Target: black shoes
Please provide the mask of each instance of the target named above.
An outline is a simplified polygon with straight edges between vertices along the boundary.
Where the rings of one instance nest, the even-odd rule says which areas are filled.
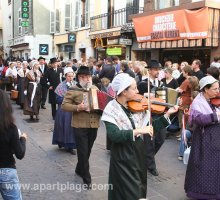
[[[43,109],[46,109],[45,105],[41,105],[42,110]]]
[[[73,155],[76,155],[76,153],[74,149],[68,148],[70,149],[65,150],[68,152]]]
[[[89,183],[83,180],[84,184],[83,182],[83,189],[90,190],[91,190],[91,186],[92,188],[91,183],[90,181]]]
[[[159,174],[157,170],[158,169],[148,169],[149,172],[154,176],[158,176]]]

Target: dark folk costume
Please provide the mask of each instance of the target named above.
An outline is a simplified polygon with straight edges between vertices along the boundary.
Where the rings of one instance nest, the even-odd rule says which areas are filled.
[[[18,98],[17,103],[23,107],[25,95],[24,94],[24,86],[25,78],[27,74],[30,71],[27,69],[25,70],[21,69],[18,71],[17,78],[17,89],[19,93],[18,94]]]
[[[132,114],[130,111],[125,108],[115,100],[111,100],[106,107],[103,113],[101,120],[105,122],[107,133],[112,142],[111,151],[111,156],[109,174],[109,182],[112,186],[109,191],[108,198],[110,200],[137,200],[141,198],[146,198],[147,188],[147,168],[146,164],[147,160],[146,141],[141,138],[143,137],[133,137],[133,129],[142,127],[143,125],[148,123],[143,119],[146,119],[146,113],[144,112]],[[167,120],[162,116],[154,121],[153,124],[154,129],[157,131],[161,130],[169,124]]]
[[[39,84],[41,75],[40,71],[38,69],[35,73],[33,70],[30,70],[27,74],[26,79],[25,77],[24,89],[27,90],[27,95],[25,95],[24,102],[24,115],[28,115],[32,116],[34,115],[38,116],[41,103],[41,85]]]
[[[185,182],[185,189],[187,196],[192,198],[199,199],[220,199],[220,161],[220,122],[217,116],[216,112],[220,112],[220,109],[212,106],[205,98],[201,92],[194,100],[191,107],[190,118],[190,123],[194,126],[192,145],[187,168]]]
[[[75,137],[74,134],[72,126],[71,128],[72,112],[67,112],[62,110],[61,107],[62,102],[67,91],[70,86],[71,86],[69,82],[63,81],[63,82],[59,84],[55,91],[56,95],[57,95],[56,98],[58,106],[58,107],[55,120],[54,129],[53,135],[52,144],[57,145],[61,148],[62,147],[63,147],[68,150],[69,149],[75,149],[76,147]]]

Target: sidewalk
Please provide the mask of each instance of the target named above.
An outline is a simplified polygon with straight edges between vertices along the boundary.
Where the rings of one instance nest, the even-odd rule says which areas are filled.
[[[72,155],[57,147],[58,146],[51,145],[52,137],[53,121],[51,116],[50,105],[47,105],[47,110],[40,110],[40,119],[38,123],[29,123],[25,120],[29,118],[28,116],[24,116],[22,111],[13,101],[14,113],[18,127],[24,132],[28,134],[27,150],[25,158],[21,161],[17,160],[18,175],[22,184],[26,184],[22,190],[23,200],[45,200],[55,199],[59,200],[64,199],[79,200],[107,200],[107,190],[106,185],[108,182],[108,173],[110,154],[105,148],[106,137],[104,128],[101,126],[98,132],[98,136],[92,151],[90,159],[90,166],[94,190],[86,191],[82,191],[80,187],[82,180],[74,173],[77,160],[76,155]],[[184,189],[184,182],[186,166],[181,162],[177,160],[178,142],[176,139],[167,139],[156,157],[159,176],[155,177],[149,174],[148,177],[148,200],[186,200]]]

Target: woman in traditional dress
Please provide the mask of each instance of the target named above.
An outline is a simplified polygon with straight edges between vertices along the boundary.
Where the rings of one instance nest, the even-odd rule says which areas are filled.
[[[40,81],[41,73],[39,70],[39,66],[40,66],[38,61],[32,61],[32,62],[30,65],[32,66],[31,70],[27,73],[27,75],[25,79],[24,88],[24,92],[25,96],[24,101],[24,115],[30,115],[30,119],[32,120],[34,119],[34,115],[36,115],[36,120],[39,120],[39,111],[41,103],[41,88]]]
[[[75,137],[74,138],[73,128],[71,127],[72,113],[73,112],[67,112],[62,110],[61,107],[62,102],[65,95],[67,91],[71,86],[75,85],[75,82],[73,81],[74,75],[72,68],[68,67],[64,70],[64,74],[66,78],[66,80],[59,84],[55,90],[56,95],[56,99],[58,106],[57,112],[55,120],[52,144],[56,145],[60,148],[64,147],[65,148],[67,152],[69,152],[74,155],[76,154],[75,150],[76,146]]]
[[[220,156],[220,109],[211,104],[210,101],[211,99],[216,97],[219,92],[219,83],[216,79],[211,76],[206,76],[199,81],[201,93],[197,95],[193,102],[191,106],[190,115],[190,122],[193,126],[193,134],[192,145],[187,168],[185,182],[185,190],[188,197],[195,199],[220,199],[220,164],[219,160]]]
[[[169,124],[168,119],[169,115],[177,111],[177,107],[169,109],[165,115],[153,121],[153,126],[147,125],[149,120],[148,112],[144,112],[132,113],[128,107],[127,102],[133,100],[138,91],[135,79],[124,73],[119,73],[113,80],[112,87],[116,93],[116,99],[109,102],[104,111],[101,120],[105,123],[108,135],[112,142],[111,151],[111,156],[109,174],[109,182],[110,186],[108,197],[109,200],[137,200],[141,198],[146,198],[147,186],[147,170],[146,161],[147,157],[146,146],[146,142],[143,138],[143,135],[148,134],[153,137],[153,128],[158,132]]]
[[[22,68],[18,70],[17,79],[17,90],[19,91],[18,95],[18,99],[17,102],[21,107],[22,108],[23,108],[24,100],[24,88],[25,76],[26,78],[28,71],[29,73],[29,69],[27,69],[28,65],[27,61],[23,61],[22,66]]]

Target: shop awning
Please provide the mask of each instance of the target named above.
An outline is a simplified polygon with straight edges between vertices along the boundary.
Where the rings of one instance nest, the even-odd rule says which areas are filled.
[[[209,15],[209,9],[207,7],[197,10],[185,10],[185,9],[168,12],[162,13],[146,16],[137,17],[133,19],[134,26],[138,42],[146,42],[174,40],[195,39],[203,39],[208,38],[209,34],[209,26],[210,22]]]

